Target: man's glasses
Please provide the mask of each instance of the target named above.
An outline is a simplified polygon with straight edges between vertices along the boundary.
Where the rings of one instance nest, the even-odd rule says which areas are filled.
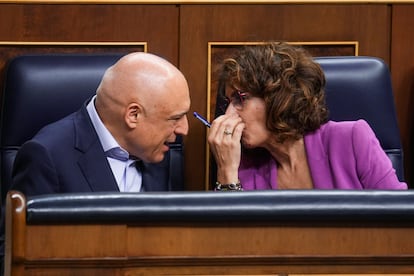
[[[247,92],[245,92],[238,90],[234,90],[230,96],[231,97],[224,96],[220,108],[223,113],[226,111],[229,104],[233,104],[233,105],[236,109],[240,109],[243,107],[243,103],[247,100],[249,96]]]

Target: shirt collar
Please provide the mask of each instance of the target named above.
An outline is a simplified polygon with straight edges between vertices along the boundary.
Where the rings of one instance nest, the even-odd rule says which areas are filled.
[[[91,119],[93,125],[103,148],[105,152],[113,148],[117,148],[117,147],[122,149],[118,143],[103,123],[98,114],[95,107],[95,104],[96,94],[90,101],[87,106],[87,111]]]

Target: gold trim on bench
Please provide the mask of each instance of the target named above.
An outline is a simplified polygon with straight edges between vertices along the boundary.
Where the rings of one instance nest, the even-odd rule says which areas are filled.
[[[149,51],[148,50],[148,43],[146,42],[80,42],[58,41],[47,41],[43,42],[27,41],[0,41],[0,46],[143,46],[145,52]]]
[[[94,5],[103,4],[170,4],[174,5],[183,4],[342,4],[409,4],[414,3],[414,0],[0,0],[0,4],[4,3],[9,4],[96,4]]]

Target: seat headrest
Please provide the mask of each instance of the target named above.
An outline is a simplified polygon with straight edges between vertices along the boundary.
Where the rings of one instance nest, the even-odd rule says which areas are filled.
[[[379,139],[382,146],[385,150],[390,149],[401,148],[401,143],[400,139],[390,74],[388,67],[383,60],[374,57],[354,56],[349,57],[319,57],[314,59],[321,65],[326,77],[326,99],[330,114],[331,119],[337,121],[365,119],[373,129]]]
[[[3,99],[2,130],[1,136],[2,146],[13,146],[20,145],[35,135],[40,128],[65,116],[79,109],[85,100],[93,96],[106,69],[117,61],[123,55],[119,54],[103,55],[87,54],[64,54],[62,55],[32,55],[20,56],[13,59],[7,67]]]

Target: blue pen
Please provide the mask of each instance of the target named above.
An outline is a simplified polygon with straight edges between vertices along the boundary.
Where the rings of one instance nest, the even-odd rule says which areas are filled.
[[[199,114],[200,113],[194,112],[193,115],[198,119],[206,126],[207,126],[209,129],[211,125],[210,122],[206,121],[208,120],[206,119]]]

